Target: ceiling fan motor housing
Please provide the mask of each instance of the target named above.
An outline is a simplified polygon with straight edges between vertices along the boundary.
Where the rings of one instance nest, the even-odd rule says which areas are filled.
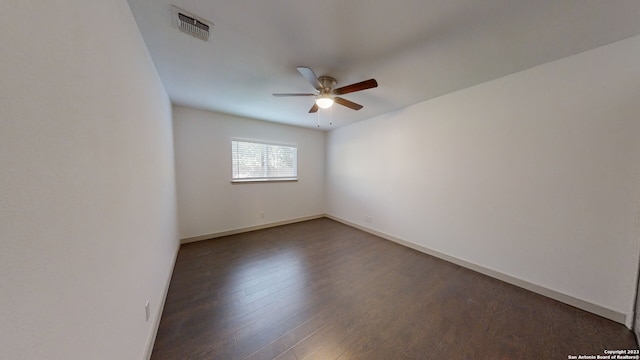
[[[335,79],[331,77],[327,76],[321,76],[317,78],[320,83],[321,83],[322,87],[321,93],[332,93],[337,83]]]

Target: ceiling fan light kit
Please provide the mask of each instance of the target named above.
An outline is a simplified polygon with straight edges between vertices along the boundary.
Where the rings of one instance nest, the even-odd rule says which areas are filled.
[[[377,87],[378,85],[376,79],[371,79],[338,88],[335,88],[337,82],[333,77],[327,76],[323,76],[317,77],[313,71],[309,68],[300,66],[297,69],[317,91],[317,94],[301,93],[275,93],[272,95],[277,97],[290,96],[313,96],[317,98],[308,113],[313,113],[317,112],[319,108],[325,109],[329,108],[336,103],[354,110],[360,110],[363,106],[337,96],[335,96]]]
[[[330,107],[334,104],[334,99],[328,94],[321,94],[315,101],[319,108],[326,109]]]

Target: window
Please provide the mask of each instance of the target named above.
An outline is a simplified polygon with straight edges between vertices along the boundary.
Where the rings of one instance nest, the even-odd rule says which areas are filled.
[[[275,181],[273,180],[286,181],[297,180],[297,148],[294,146],[288,146],[266,143],[252,142],[237,140],[232,140],[232,182],[263,181]]]

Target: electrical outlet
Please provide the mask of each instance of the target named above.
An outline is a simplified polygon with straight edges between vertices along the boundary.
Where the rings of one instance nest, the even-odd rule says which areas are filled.
[[[369,216],[365,216],[365,222],[370,223],[372,222],[372,218]]]
[[[148,321],[150,317],[150,305],[149,301],[147,301],[145,307],[145,312],[146,320],[148,323]]]

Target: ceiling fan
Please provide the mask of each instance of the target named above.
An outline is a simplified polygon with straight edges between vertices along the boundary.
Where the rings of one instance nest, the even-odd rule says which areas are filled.
[[[316,98],[315,102],[308,113],[313,113],[317,112],[319,108],[329,108],[335,103],[345,106],[354,110],[360,110],[363,106],[354,102],[345,99],[338,96],[345,94],[377,87],[378,85],[376,79],[371,79],[345,86],[339,88],[335,88],[337,82],[333,77],[327,76],[323,76],[317,77],[310,68],[301,66],[296,68],[311,84],[317,91],[317,93],[275,93],[272,95],[277,97],[298,96],[312,96]]]

